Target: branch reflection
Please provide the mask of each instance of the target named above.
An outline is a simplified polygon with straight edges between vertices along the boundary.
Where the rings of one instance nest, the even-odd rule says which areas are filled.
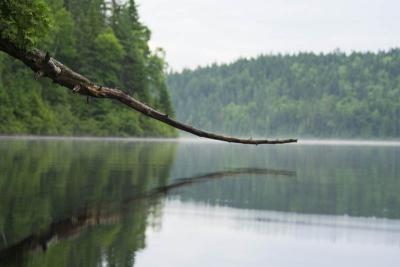
[[[296,176],[296,172],[285,170],[250,168],[237,169],[210,173],[184,178],[176,179],[171,184],[159,187],[146,193],[123,199],[118,203],[119,208],[115,210],[115,202],[100,203],[92,207],[85,207],[75,214],[66,218],[51,223],[47,230],[31,234],[19,242],[0,250],[0,265],[7,266],[12,263],[17,263],[22,261],[24,255],[29,252],[46,251],[49,245],[55,244],[59,240],[69,239],[80,235],[91,226],[113,224],[120,222],[124,215],[129,211],[128,207],[137,206],[150,205],[155,202],[147,200],[156,200],[166,195],[175,189],[191,185],[216,179],[231,177],[241,175],[263,175]]]

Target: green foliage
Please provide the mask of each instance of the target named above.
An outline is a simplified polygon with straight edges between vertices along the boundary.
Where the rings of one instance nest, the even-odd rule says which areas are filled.
[[[13,23],[1,34],[22,46],[37,45],[70,67],[84,74],[94,81],[102,85],[122,88],[152,106],[173,115],[173,110],[165,80],[165,64],[163,54],[158,52],[152,53],[149,48],[150,31],[140,23],[134,0],[124,4],[116,4],[111,8],[104,0],[36,0],[34,1],[6,1],[0,3],[2,15],[0,19],[2,23]],[[5,134],[84,135],[113,136],[176,136],[176,131],[157,122],[142,118],[142,116],[123,106],[107,100],[89,99],[87,104],[85,98],[76,96],[44,79],[35,81],[31,72],[24,66],[5,56],[0,57],[0,133]]]
[[[111,86],[115,86],[119,85],[119,74],[122,67],[120,63],[123,58],[124,54],[124,50],[122,46],[117,38],[111,29],[109,29],[104,32],[100,34],[96,37],[95,42],[94,53],[102,56],[95,57],[93,61],[93,71],[90,73],[95,77],[101,77],[98,83],[107,84]]]
[[[48,0],[49,5],[52,11],[55,23],[53,23],[47,38],[40,40],[39,45],[44,48],[50,51],[51,55],[64,60],[63,62],[69,65],[76,59],[77,52],[76,49],[76,37],[74,33],[75,29],[75,23],[70,12],[67,11],[64,6],[63,0]]]
[[[21,47],[29,48],[36,44],[39,39],[44,37],[49,30],[51,22],[51,13],[48,6],[44,0],[2,0],[0,3],[0,32],[2,37],[10,40]]]
[[[267,55],[248,60],[242,59],[230,65],[215,65],[190,71],[186,70],[180,73],[171,73],[168,77],[168,84],[171,89],[172,97],[179,119],[202,128],[206,128],[210,130],[246,136],[271,136],[354,138],[400,138],[400,49],[393,49],[387,52],[371,53],[352,53],[348,55],[339,52],[317,55],[309,53],[302,53],[295,55]]]

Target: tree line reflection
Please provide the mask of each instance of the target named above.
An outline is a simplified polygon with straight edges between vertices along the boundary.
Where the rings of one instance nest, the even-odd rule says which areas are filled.
[[[252,168],[244,168],[213,172],[168,181],[175,154],[175,144],[169,143],[156,144],[146,143],[123,144],[115,143],[66,142],[58,141],[52,142],[20,141],[0,145],[6,160],[0,164],[4,172],[0,177],[0,190],[6,194],[2,195],[1,228],[4,236],[0,252],[0,265],[9,266],[96,266],[106,262],[108,266],[133,266],[136,252],[145,247],[145,230],[149,223],[149,216],[153,215],[157,217],[161,210],[163,197],[173,190],[194,184],[222,178],[244,175],[272,175],[295,176],[294,172],[283,170]]]
[[[396,219],[400,218],[399,178],[400,168],[397,163],[400,153],[400,149],[392,148],[316,147],[293,146],[243,149],[239,146],[201,144],[193,145],[162,142],[64,141],[9,140],[0,144],[0,266],[134,266],[136,253],[146,247],[146,228],[158,223],[163,209],[165,195],[185,201],[244,209],[278,211],[290,214],[323,214],[389,218]]]

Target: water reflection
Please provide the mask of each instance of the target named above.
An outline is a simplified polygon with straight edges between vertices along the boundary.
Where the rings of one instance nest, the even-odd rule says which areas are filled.
[[[53,244],[61,240],[79,236],[91,226],[110,225],[118,223],[126,216],[128,211],[133,212],[129,207],[142,206],[146,206],[150,203],[154,204],[154,201],[158,202],[158,198],[168,193],[172,190],[185,186],[214,179],[246,174],[267,175],[269,174],[291,176],[296,175],[293,172],[281,170],[257,169],[237,169],[239,170],[224,171],[211,173],[188,178],[177,179],[173,183],[155,188],[149,192],[145,192],[141,194],[123,199],[118,203],[119,209],[115,211],[109,206],[115,206],[115,203],[97,203],[95,207],[90,208],[86,207],[80,212],[69,217],[50,224],[49,228],[38,233],[32,234],[17,243],[0,250],[0,262],[8,264],[18,262],[26,252],[39,250],[46,251],[48,246]]]
[[[167,184],[170,166],[172,162],[169,153],[165,158],[159,155],[159,160],[145,165],[147,160],[156,158],[151,151],[162,152],[163,148],[155,148],[153,144],[141,144],[125,145],[84,143],[80,146],[70,142],[62,143],[58,141],[43,144],[48,147],[44,151],[49,152],[51,161],[47,161],[36,147],[42,143],[33,141],[25,141],[23,149],[16,150],[18,155],[5,153],[8,158],[7,162],[19,157],[23,158],[33,151],[35,156],[28,160],[33,171],[41,164],[40,171],[36,171],[34,176],[29,176],[29,179],[45,180],[37,187],[21,182],[22,187],[31,191],[22,190],[18,187],[12,188],[2,188],[4,192],[10,191],[15,193],[2,197],[10,203],[15,203],[22,213],[32,211],[32,207],[43,216],[50,218],[38,229],[34,227],[40,223],[33,218],[25,219],[25,229],[31,229],[32,233],[21,237],[24,232],[14,228],[7,228],[7,223],[3,227],[3,245],[0,251],[0,264],[15,265],[27,264],[31,266],[49,264],[48,259],[61,257],[72,253],[80,256],[64,259],[67,266],[74,264],[89,266],[106,263],[110,265],[133,266],[136,250],[144,248],[144,231],[147,225],[147,215],[159,212],[160,197],[177,188],[224,177],[243,175],[275,175],[294,176],[295,172],[269,169],[241,169],[216,172],[185,178],[176,179],[171,183]],[[87,168],[82,168],[78,175],[84,182],[67,186],[71,182],[68,173],[90,158],[99,161],[96,165],[84,164]],[[51,209],[38,210],[33,206],[24,206],[26,198],[43,201],[41,191],[46,191],[45,196],[50,195],[46,206]],[[14,214],[15,206],[8,206],[4,221],[13,224],[22,219],[20,213]],[[65,190],[75,190],[82,193],[66,199],[48,191],[58,187]],[[60,167],[67,172],[63,174],[64,179],[52,185],[46,184],[46,179],[61,179],[57,177],[51,177],[47,175],[58,173]],[[94,257],[86,257],[84,253],[76,251],[75,243],[79,247],[89,242],[84,248]],[[19,168],[11,171],[15,175],[15,180],[22,179],[26,172],[19,174]],[[137,179],[142,182],[132,185],[129,191],[124,187]],[[100,172],[103,179],[97,179],[91,183],[92,176]],[[26,252],[44,251],[48,254],[26,255]],[[10,186],[7,176],[2,176],[5,185]],[[121,186],[115,183],[115,179],[122,179]],[[60,164],[68,159],[67,166]],[[143,174],[145,179],[134,176]],[[64,218],[58,214],[69,214]],[[165,151],[175,152],[168,147]],[[130,168],[139,169],[133,173]],[[80,242],[68,241],[72,238]],[[113,155],[114,150],[120,152]],[[77,204],[71,205],[70,200]],[[4,152],[10,152],[4,147]],[[127,155],[120,155],[121,151]],[[138,158],[141,163],[137,163]]]
[[[14,264],[28,266],[96,266],[106,259],[110,265],[133,266],[135,252],[145,246],[144,234],[149,214],[158,214],[160,208],[159,204],[125,206],[122,200],[135,196],[142,195],[150,190],[166,184],[175,154],[175,144],[167,143],[159,144],[145,143],[92,142],[70,141],[41,141],[30,140],[0,142],[1,159],[0,164],[0,231],[2,235],[0,246],[2,250],[14,245],[20,248],[13,254],[3,253],[8,260],[15,256]],[[38,247],[44,249],[48,248],[46,253],[40,253],[23,261],[19,251],[26,249],[34,249]],[[53,246],[47,244],[69,236],[75,236],[71,239]]]
[[[239,168],[241,169],[228,170],[226,171],[214,172],[206,174],[198,175],[192,177],[175,179],[173,183],[169,185],[163,186],[155,189],[154,192],[167,193],[172,190],[177,189],[181,187],[191,185],[196,183],[203,182],[211,180],[218,178],[235,176],[242,175],[276,175],[291,176],[295,176],[296,174],[295,172],[287,170],[264,169],[254,168]]]
[[[217,181],[186,188],[179,191],[179,196],[182,201],[189,201],[205,203],[209,205],[225,205],[238,208],[268,210],[314,214],[348,215],[358,217],[380,217],[400,219],[400,147],[377,146],[371,147],[353,146],[313,145],[304,145],[261,147],[247,147],[216,145],[204,146],[197,144],[187,144],[179,147],[176,162],[172,171],[172,177],[184,176],[206,169],[217,169],[226,166],[262,168],[266,166],[270,168],[292,170],[296,172],[296,177],[292,179],[256,179],[250,176],[243,176],[235,180]]]
[[[159,258],[163,259],[163,266],[261,266],[267,265],[276,266],[356,266],[371,267],[376,266],[395,267],[399,265],[400,259],[400,222],[395,220],[376,218],[358,218],[340,215],[317,215],[257,210],[248,210],[194,203],[169,200],[163,208],[163,225],[161,230],[147,229],[147,248],[137,254],[136,267],[149,266],[156,266],[160,263]]]
[[[109,140],[39,140],[0,140],[0,266],[144,266],[165,265],[170,260],[170,266],[200,266],[233,266],[262,265],[267,258],[260,248],[274,250],[274,246],[282,248],[280,257],[286,258],[288,251],[297,250],[302,255],[317,253],[304,248],[311,242],[314,250],[324,253],[338,251],[337,258],[343,256],[345,251],[332,249],[332,244],[338,244],[363,257],[380,257],[389,253],[394,263],[400,260],[387,251],[395,249],[399,256],[400,230],[400,184],[399,147],[306,146],[248,147],[210,143],[145,142]],[[234,262],[220,255],[241,255]],[[245,254],[237,253],[244,250],[252,250]],[[386,248],[375,248],[377,244]],[[306,266],[317,266],[310,262]]]

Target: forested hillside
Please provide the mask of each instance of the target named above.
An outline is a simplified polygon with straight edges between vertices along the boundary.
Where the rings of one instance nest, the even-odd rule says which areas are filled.
[[[224,133],[255,136],[266,136],[285,135],[293,137],[365,138],[400,138],[400,49],[393,49],[389,51],[376,53],[355,53],[347,54],[337,51],[327,54],[300,53],[295,55],[265,55],[252,59],[241,59],[229,65],[216,65],[170,74],[167,79],[178,118],[199,127]]]
[[[149,48],[150,30],[140,22],[135,1],[77,0],[36,0],[22,3],[5,1],[1,4],[0,29],[3,36],[17,43],[28,47],[31,43],[94,81],[100,84],[121,88],[146,103],[169,114],[173,114],[172,107],[164,76],[165,65],[162,51],[151,52]],[[86,135],[149,136],[176,136],[176,131],[170,127],[146,118],[131,110],[109,100],[88,99],[75,95],[43,78],[35,80],[31,71],[8,55],[0,53],[0,134]],[[35,12],[35,17],[44,16],[37,20],[47,22],[41,24],[23,20],[26,10]],[[16,10],[21,21],[12,21],[10,14]],[[24,32],[17,30],[24,28]]]

